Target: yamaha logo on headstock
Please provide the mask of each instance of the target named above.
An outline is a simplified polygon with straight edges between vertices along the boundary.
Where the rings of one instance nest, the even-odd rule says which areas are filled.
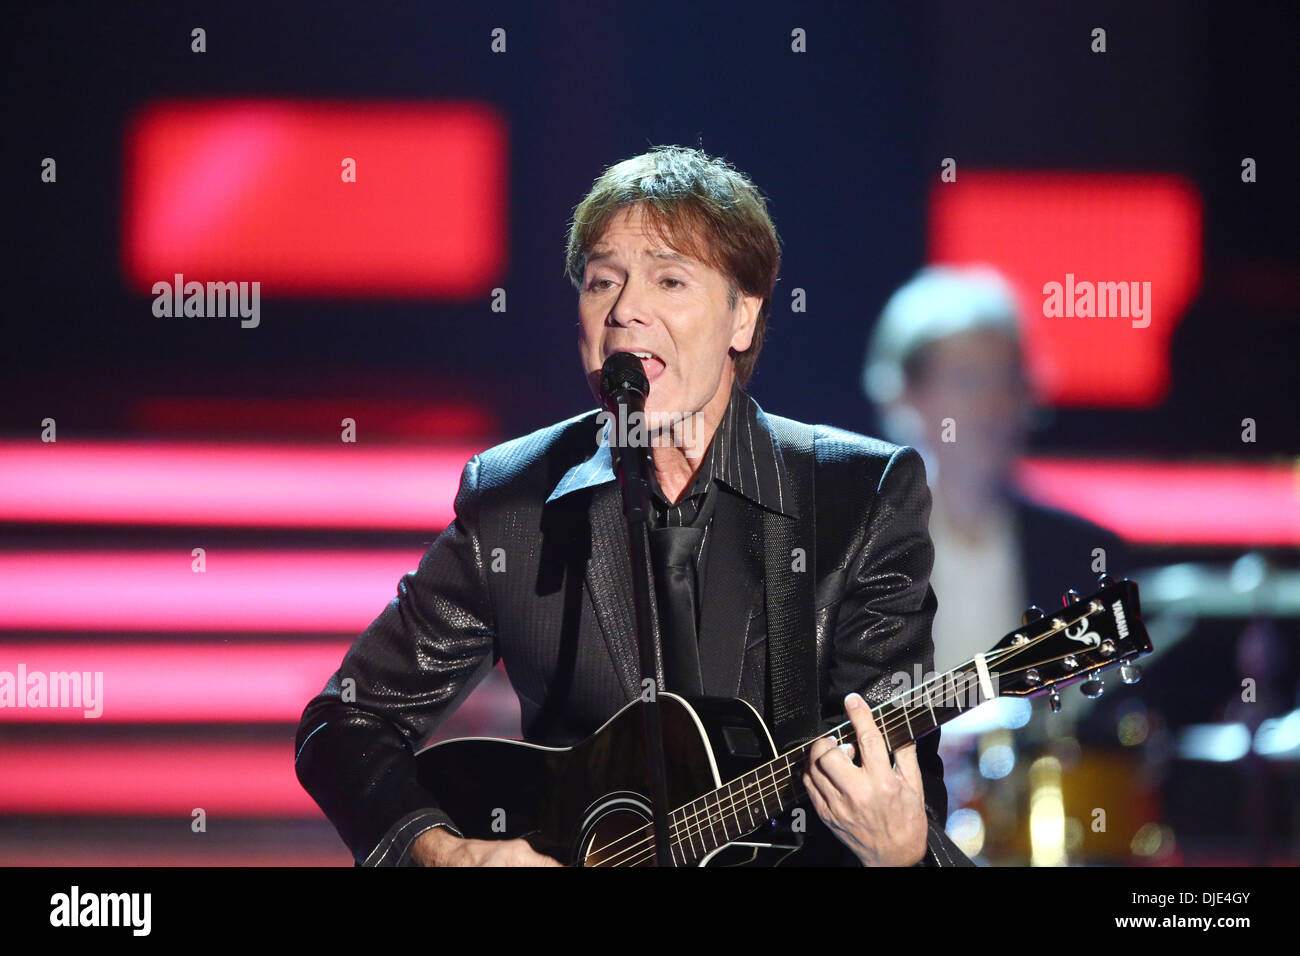
[[[1121,601],[1116,601],[1111,606],[1112,614],[1116,624],[1118,635],[1121,639],[1129,636],[1129,630]]]

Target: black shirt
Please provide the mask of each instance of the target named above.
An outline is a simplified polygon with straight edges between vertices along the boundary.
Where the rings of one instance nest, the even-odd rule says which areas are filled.
[[[728,405],[700,465],[686,492],[677,503],[668,502],[651,468],[650,483],[653,517],[650,546],[664,657],[666,690],[684,694],[701,694],[698,653],[701,598],[708,580],[709,535],[718,495],[737,493],[758,505],[782,509],[786,495],[784,470],[775,448],[768,439],[756,448],[755,436],[769,439],[766,430],[756,428],[756,405],[739,386],[734,384]]]

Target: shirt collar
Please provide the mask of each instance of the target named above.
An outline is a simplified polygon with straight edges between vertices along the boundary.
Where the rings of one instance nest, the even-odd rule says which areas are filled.
[[[799,517],[785,465],[774,435],[760,407],[738,384],[734,384],[724,418],[714,436],[709,454],[714,478],[745,498],[769,510],[793,517]],[[572,467],[565,473],[547,499],[547,504],[571,493],[615,480],[609,446],[610,421],[607,416],[598,447],[593,455]]]

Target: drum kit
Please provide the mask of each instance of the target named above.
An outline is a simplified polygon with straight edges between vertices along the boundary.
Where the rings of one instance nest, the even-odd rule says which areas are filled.
[[[1246,808],[1236,823],[1221,821],[1225,830],[1276,827],[1280,815],[1270,812],[1269,788],[1282,776],[1292,796],[1300,773],[1300,696],[1283,663],[1287,651],[1280,632],[1300,619],[1300,569],[1278,566],[1254,550],[1225,565],[1182,563],[1148,568],[1127,575],[1140,584],[1143,618],[1155,650],[1141,661],[1152,680],[1137,687],[1137,667],[1122,675],[1114,691],[1095,680],[1079,685],[1081,694],[1065,690],[1049,711],[1022,700],[994,700],[944,727],[941,746],[949,795],[949,833],[971,857],[990,865],[1156,865],[1199,861],[1179,840],[1181,807],[1197,805],[1197,796],[1185,793],[1211,778],[1205,772],[1212,767],[1220,797]],[[1240,832],[1228,835],[1213,862],[1275,862],[1286,859],[1286,834]],[[1190,725],[1165,712],[1168,695],[1204,698],[1227,687],[1215,721]],[[1234,647],[1212,649],[1235,660],[1238,674],[1225,674],[1222,667],[1198,672],[1205,653],[1184,653],[1202,640],[1236,642]],[[1251,845],[1273,847],[1268,859],[1251,858]],[[1195,826],[1213,829],[1214,823],[1198,819]]]

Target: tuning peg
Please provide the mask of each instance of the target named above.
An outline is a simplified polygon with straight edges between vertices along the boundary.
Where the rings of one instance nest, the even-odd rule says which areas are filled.
[[[1100,698],[1104,692],[1104,681],[1094,678],[1084,681],[1080,686],[1080,691],[1086,698],[1093,699]]]
[[[1098,585],[1104,588],[1118,583],[1117,579],[1109,574],[1101,574],[1098,579]]]
[[[1061,599],[1063,607],[1067,607],[1072,604],[1080,600],[1080,595],[1078,591],[1072,588],[1070,588],[1063,593]]]
[[[1048,699],[1051,710],[1054,714],[1058,714],[1061,709],[1061,699],[1057,689],[1053,689],[1049,692]]]
[[[1045,612],[1041,608],[1036,605],[1032,605],[1022,613],[1022,625],[1026,625],[1034,622],[1042,618]]]
[[[1126,662],[1120,665],[1119,673],[1122,682],[1126,684],[1134,684],[1140,681],[1142,673],[1142,669],[1139,665],[1132,663]]]

